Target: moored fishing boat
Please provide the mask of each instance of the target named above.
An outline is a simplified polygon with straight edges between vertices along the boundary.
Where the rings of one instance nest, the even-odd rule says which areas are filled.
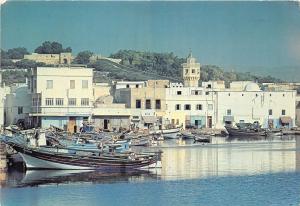
[[[195,136],[194,139],[195,142],[207,143],[211,143],[211,136]]]
[[[229,134],[229,136],[266,136],[267,134],[267,132],[265,130],[261,129],[252,129],[246,128],[240,129],[242,128],[236,128],[229,126],[225,126],[226,129]]]
[[[17,151],[21,155],[24,160],[27,169],[60,169],[101,170],[125,171],[127,170],[143,168],[157,163],[159,156],[157,153],[138,154],[130,152],[126,153],[106,153],[86,152],[82,151],[82,153],[69,153],[68,149],[64,148],[35,147],[31,147],[24,144],[20,138],[7,138],[2,136],[1,140],[5,143],[10,146]]]
[[[154,131],[150,131],[150,134],[160,134],[166,139],[177,139],[180,137],[178,136],[180,129],[178,128],[175,128],[171,129],[165,129]]]
[[[195,135],[190,132],[181,132],[181,135],[182,139],[194,139],[195,137]]]

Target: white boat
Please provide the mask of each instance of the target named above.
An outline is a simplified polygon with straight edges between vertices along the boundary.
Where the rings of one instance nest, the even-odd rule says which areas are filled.
[[[180,130],[179,128],[176,128],[172,129],[165,129],[153,131],[150,131],[150,134],[160,134],[166,139],[178,139],[179,137],[178,135]]]

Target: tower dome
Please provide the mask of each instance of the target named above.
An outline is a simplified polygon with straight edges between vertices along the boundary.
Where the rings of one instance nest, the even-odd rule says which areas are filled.
[[[195,58],[193,57],[191,51],[187,58],[185,63],[182,64],[182,75],[184,82],[184,86],[187,87],[198,87],[198,83],[200,79],[200,63],[197,63]]]

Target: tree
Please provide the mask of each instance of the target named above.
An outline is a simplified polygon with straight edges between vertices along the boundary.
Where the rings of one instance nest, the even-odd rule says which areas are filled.
[[[5,59],[9,59],[9,57],[6,51],[1,49],[1,60]]]
[[[89,51],[82,51],[81,53],[80,51],[74,60],[76,63],[81,64],[88,64],[89,62],[90,57],[93,55],[93,52]]]
[[[22,47],[18,47],[18,48],[9,49],[7,52],[7,55],[9,59],[23,59],[25,54],[29,54],[29,53],[26,48]]]
[[[54,41],[55,42],[46,41],[44,42],[43,42],[41,46],[37,47],[35,50],[36,53],[43,54],[59,54],[65,52],[72,52],[72,51],[71,47],[68,47],[65,49],[64,50],[62,44],[59,43]]]
[[[20,69],[24,69],[35,68],[39,66],[43,66],[47,65],[45,63],[37,62],[30,60],[24,59],[15,63],[15,66]]]
[[[8,66],[12,66],[15,64],[9,59],[2,59],[1,62],[1,66],[7,67]]]

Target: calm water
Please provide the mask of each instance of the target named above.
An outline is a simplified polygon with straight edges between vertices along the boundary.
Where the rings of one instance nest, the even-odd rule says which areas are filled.
[[[162,162],[163,168],[150,171],[134,172],[127,174],[106,174],[90,171],[30,171],[24,172],[12,170],[7,174],[2,174],[0,197],[1,206],[20,205],[52,205],[136,205],[247,205],[300,205],[300,137],[285,137],[279,138],[254,140],[252,139],[246,140],[219,138],[213,138],[212,144],[195,144],[191,141],[175,140],[165,141],[158,146],[163,152]],[[152,148],[149,150],[156,150],[159,148]]]

